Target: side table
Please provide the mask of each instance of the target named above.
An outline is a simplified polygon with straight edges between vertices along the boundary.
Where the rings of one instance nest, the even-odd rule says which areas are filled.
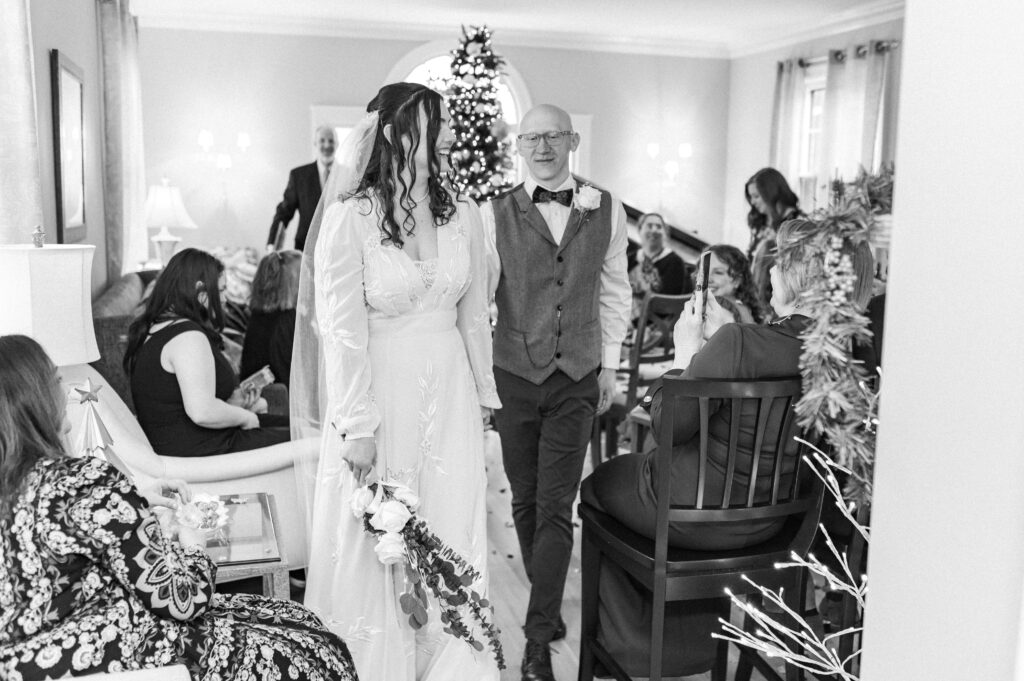
[[[218,565],[216,583],[223,583],[260,576],[263,581],[263,595],[286,600],[290,598],[289,565],[284,546],[280,541],[275,500],[272,494],[263,493],[222,495],[220,499],[228,506],[229,521],[222,534],[211,539],[207,545],[207,552]]]

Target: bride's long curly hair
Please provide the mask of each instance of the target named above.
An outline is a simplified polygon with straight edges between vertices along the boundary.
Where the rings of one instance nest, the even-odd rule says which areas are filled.
[[[412,212],[417,203],[411,195],[411,187],[416,185],[417,175],[414,158],[420,144],[427,144],[427,149],[434,150],[439,135],[443,102],[441,95],[420,84],[401,82],[384,86],[367,106],[367,112],[378,111],[379,121],[370,158],[362,179],[353,195],[365,199],[376,197],[382,219],[383,243],[391,243],[400,248],[404,242],[403,235],[413,235],[416,225]],[[430,153],[427,180],[429,204],[435,227],[447,224],[455,211],[453,197],[445,187],[438,153]],[[426,112],[427,130],[420,130],[419,113],[421,108]],[[384,135],[384,129],[389,123],[392,127],[390,140]],[[396,198],[402,217],[396,216]]]

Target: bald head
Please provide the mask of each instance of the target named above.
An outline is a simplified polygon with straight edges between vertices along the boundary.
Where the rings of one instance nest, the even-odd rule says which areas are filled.
[[[528,111],[523,117],[520,124],[520,132],[528,130],[539,122],[547,125],[552,123],[555,129],[572,131],[572,125],[571,118],[567,112],[556,106],[549,104],[540,104]]]
[[[528,111],[520,122],[518,152],[525,160],[531,176],[536,182],[550,189],[555,189],[567,180],[569,175],[569,154],[577,148],[580,137],[573,131],[570,115],[561,108],[548,104],[541,104]]]

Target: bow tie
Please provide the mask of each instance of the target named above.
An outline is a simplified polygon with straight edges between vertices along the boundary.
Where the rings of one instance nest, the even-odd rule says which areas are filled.
[[[532,199],[534,203],[541,203],[555,201],[567,207],[571,205],[573,194],[573,189],[566,189],[558,191],[550,191],[537,186],[533,192]]]

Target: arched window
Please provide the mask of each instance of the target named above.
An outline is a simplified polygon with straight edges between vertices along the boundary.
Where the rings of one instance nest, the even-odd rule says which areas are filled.
[[[447,90],[452,78],[451,69],[451,58],[450,53],[429,58],[417,65],[405,76],[403,80],[422,84],[439,91]],[[507,76],[502,75],[497,84],[498,100],[502,108],[502,114],[505,121],[511,126],[515,126],[524,111],[518,102],[509,84]]]
[[[446,82],[451,76],[451,51],[458,42],[454,40],[450,42],[444,41],[435,41],[421,46],[409,52],[391,68],[386,83],[404,81],[420,83],[439,91],[446,90]],[[514,66],[506,62],[497,85],[503,119],[509,125],[510,135],[516,134],[519,120],[523,114],[531,108],[532,104],[524,81]],[[523,174],[519,155],[512,153],[514,181],[521,181]]]

